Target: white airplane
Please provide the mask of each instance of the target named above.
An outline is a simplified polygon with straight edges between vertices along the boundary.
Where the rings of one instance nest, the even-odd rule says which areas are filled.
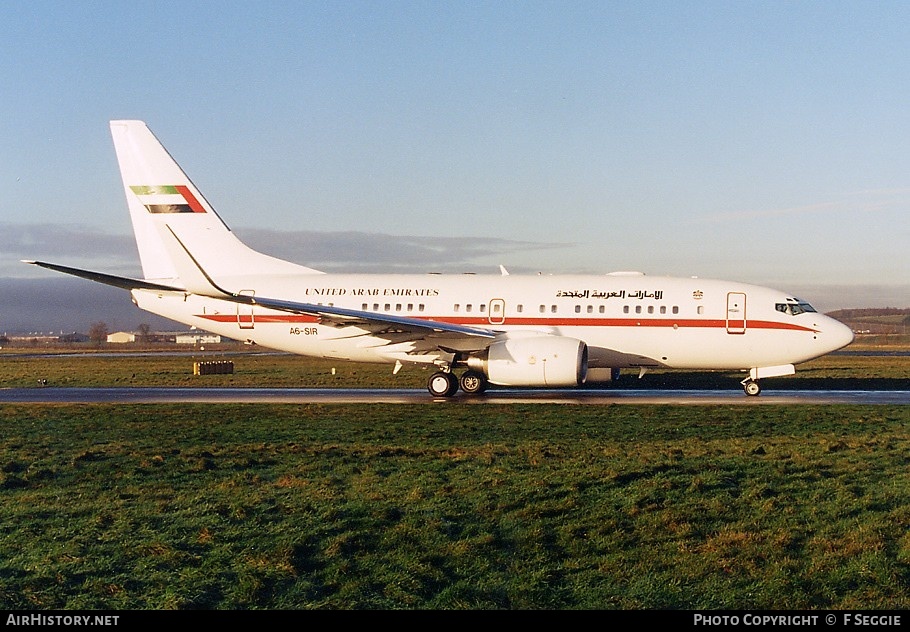
[[[136,305],[145,310],[223,336],[305,356],[394,365],[395,374],[404,365],[432,368],[426,388],[435,397],[482,393],[488,385],[516,387],[571,387],[614,380],[623,368],[637,368],[642,376],[650,368],[747,371],[742,384],[747,395],[760,394],[760,378],[793,374],[795,365],[839,349],[854,341],[850,328],[818,312],[808,303],[782,291],[742,283],[694,278],[654,277],[628,271],[599,275],[510,275],[503,267],[499,275],[379,274],[328,274],[254,251],[239,241],[142,121],[119,120],[110,124],[143,271],[144,279],[132,279],[38,261],[28,263],[129,290]]]

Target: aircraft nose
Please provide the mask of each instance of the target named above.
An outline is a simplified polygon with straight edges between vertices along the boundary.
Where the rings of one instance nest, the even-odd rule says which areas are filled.
[[[829,318],[822,332],[830,347],[829,352],[840,349],[852,343],[855,337],[853,331],[847,326],[833,318]]]

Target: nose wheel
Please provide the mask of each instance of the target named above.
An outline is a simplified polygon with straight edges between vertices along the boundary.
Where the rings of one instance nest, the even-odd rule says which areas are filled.
[[[761,392],[761,388],[758,382],[752,379],[748,379],[742,382],[745,394],[749,396],[757,396]]]

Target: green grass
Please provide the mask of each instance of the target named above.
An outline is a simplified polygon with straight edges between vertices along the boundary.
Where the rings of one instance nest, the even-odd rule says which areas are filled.
[[[246,354],[203,356],[172,356],[160,353],[147,355],[124,354],[111,356],[88,354],[76,356],[64,354],[52,355],[0,354],[0,387],[33,387],[43,385],[62,387],[142,386],[227,387],[317,387],[389,388],[424,388],[429,372],[421,369],[406,369],[393,376],[391,366],[317,360],[282,354]],[[770,392],[776,389],[861,389],[882,390],[905,389],[910,381],[910,356],[844,356],[830,355],[798,366],[796,375],[762,380],[762,387]],[[715,372],[653,371],[639,381],[636,370],[625,370],[619,387],[632,388],[716,388],[737,390],[745,372]],[[234,374],[193,376],[193,361],[205,359],[224,359],[234,361]]]
[[[910,606],[909,408],[905,406],[614,406],[193,405],[137,406],[2,405],[0,414],[0,609],[366,608],[447,609],[526,608],[721,609],[890,609]],[[423,388],[427,372],[415,370],[392,376],[388,367],[313,361],[285,355],[236,355],[234,375],[193,376],[191,356],[36,357],[0,354],[0,386],[339,386]],[[801,366],[796,376],[762,381],[765,388],[907,388],[910,359],[829,355]],[[633,387],[738,389],[738,372],[655,373],[622,380]]]
[[[197,405],[3,405],[0,414],[0,609],[334,608],[495,609],[895,609],[910,606],[910,408],[903,406],[614,406]]]

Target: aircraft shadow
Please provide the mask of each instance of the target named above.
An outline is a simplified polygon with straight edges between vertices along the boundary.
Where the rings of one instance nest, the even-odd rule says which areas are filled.
[[[745,377],[745,373],[727,373],[706,371],[702,372],[659,373],[647,374],[640,379],[635,374],[621,375],[617,381],[611,383],[587,384],[582,388],[597,390],[610,389],[662,389],[707,390],[726,389],[739,386],[739,382]],[[849,391],[853,390],[866,391],[904,391],[910,389],[910,380],[905,378],[849,377],[799,377],[798,372],[796,376],[765,378],[760,381],[764,390],[814,390]]]

